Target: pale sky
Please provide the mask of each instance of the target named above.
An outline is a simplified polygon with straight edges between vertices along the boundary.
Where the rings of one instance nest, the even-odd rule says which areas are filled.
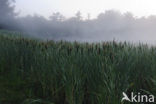
[[[92,18],[96,17],[99,13],[112,9],[120,11],[121,13],[130,12],[135,16],[139,17],[143,16],[156,15],[156,0],[16,0],[16,11],[20,11],[21,15],[34,14],[34,13],[42,15],[46,17],[50,16],[53,12],[59,12],[68,17],[74,16],[77,11],[81,11],[82,14],[85,18],[87,15],[87,13],[90,13]]]

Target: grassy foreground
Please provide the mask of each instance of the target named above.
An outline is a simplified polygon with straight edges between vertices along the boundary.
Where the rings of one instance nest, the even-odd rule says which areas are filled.
[[[146,94],[151,93],[156,96],[156,48],[154,47],[149,48],[145,45],[141,45],[135,46],[130,44],[124,43],[109,42],[103,43],[90,44],[86,43],[68,42],[56,42],[52,41],[44,42],[29,39],[16,36],[10,36],[9,33],[0,33],[0,99],[0,103],[3,104],[130,104],[126,102],[121,103],[122,92],[126,92],[127,94],[131,92],[141,92]]]

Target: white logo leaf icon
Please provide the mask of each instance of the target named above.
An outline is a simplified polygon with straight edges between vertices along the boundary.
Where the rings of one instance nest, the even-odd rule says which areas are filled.
[[[123,92],[123,96],[124,96],[121,101],[121,102],[125,100],[131,102],[131,101],[126,94],[126,93]]]

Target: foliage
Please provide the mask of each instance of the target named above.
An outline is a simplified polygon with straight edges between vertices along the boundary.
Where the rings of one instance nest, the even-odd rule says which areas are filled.
[[[156,48],[145,45],[140,44],[136,46],[128,43],[105,42],[101,43],[84,43],[72,42],[74,43],[59,41],[60,42],[49,41],[45,42],[21,37],[22,36],[15,36],[10,33],[5,32],[1,32],[0,39],[0,103],[5,104],[121,104],[122,92],[130,93],[132,91],[136,92],[138,91],[149,92],[156,95],[156,53]],[[129,104],[126,101],[125,104]]]

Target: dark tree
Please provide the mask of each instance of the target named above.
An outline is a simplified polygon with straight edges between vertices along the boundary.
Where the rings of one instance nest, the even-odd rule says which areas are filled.
[[[14,13],[14,6],[11,6],[11,3],[16,2],[13,0],[0,0],[0,29],[11,28],[11,24],[12,26],[14,22],[14,17],[18,14]]]

